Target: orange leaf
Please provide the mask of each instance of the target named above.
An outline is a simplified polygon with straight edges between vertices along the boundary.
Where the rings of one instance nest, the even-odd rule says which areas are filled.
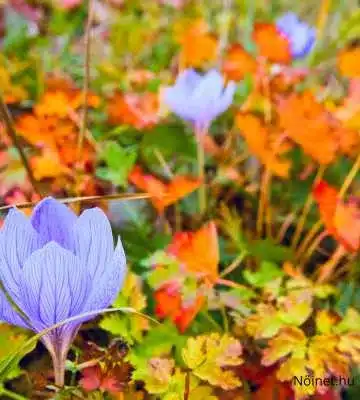
[[[216,58],[218,45],[217,40],[213,35],[208,32],[208,27],[205,21],[201,19],[198,19],[185,26],[183,26],[178,29],[177,36],[178,41],[181,46],[180,63],[183,68],[190,67],[201,67],[205,62],[213,60]]]
[[[287,64],[291,62],[291,56],[290,45],[288,41],[285,36],[280,33],[274,24],[268,23],[256,23],[254,27],[253,38],[257,46],[259,54],[267,59],[272,62]]]
[[[212,220],[196,232],[179,232],[175,234],[172,242],[168,248],[169,253],[174,254],[183,265],[186,271],[196,273],[209,279],[213,283],[217,280],[218,276],[219,252],[218,237],[215,223]]]
[[[329,114],[323,106],[317,102],[314,96],[311,92],[306,92],[302,94],[293,94],[286,99],[280,101],[278,112],[280,121],[280,125],[291,139],[302,147],[304,151],[320,164],[328,164],[334,161],[336,156],[337,142],[334,132],[335,126]]]
[[[116,93],[110,100],[108,106],[109,122],[112,124],[123,124],[132,126],[139,130],[149,128],[155,125],[159,119],[158,113],[159,109],[159,101],[157,95],[152,93],[146,93],[141,95],[133,93],[122,94],[120,93]]]
[[[250,54],[246,52],[240,44],[235,44],[230,47],[225,56],[223,64],[223,72],[227,79],[237,81],[242,80],[246,74],[254,74],[256,71],[257,65],[255,60]]]
[[[313,191],[313,195],[318,204],[321,218],[328,232],[333,236],[350,252],[357,252],[360,248],[360,209],[358,201],[354,199],[345,203],[340,200],[336,189],[332,187],[324,181],[322,181],[316,185]]]
[[[164,286],[156,291],[154,294],[154,298],[156,303],[155,314],[160,318],[170,318],[174,322],[181,332],[184,332],[194,319],[202,307],[205,301],[205,297],[201,295],[197,296],[193,304],[185,306],[183,304],[180,291],[176,286],[175,288],[170,284]]]
[[[32,158],[31,163],[33,170],[34,176],[36,180],[41,180],[45,178],[56,178],[65,174],[69,174],[71,171],[70,169],[62,165],[56,154],[52,153],[46,153],[40,156],[36,156]]]
[[[135,166],[131,173],[129,175],[129,181],[135,185],[140,189],[151,195],[150,200],[159,213],[163,212],[165,208],[185,197],[200,186],[201,182],[197,179],[180,176],[175,177],[170,183],[164,183],[152,175],[144,174],[140,166]]]
[[[337,63],[340,73],[344,76],[350,78],[360,78],[360,66],[359,62],[360,56],[360,47],[351,47],[353,48],[346,49],[340,52],[337,59]]]
[[[286,160],[281,160],[276,153],[280,153],[281,149],[275,149],[270,140],[270,135],[266,126],[262,123],[260,119],[251,114],[238,113],[236,117],[236,124],[238,128],[240,128],[242,136],[244,137],[251,153],[258,157],[260,161],[272,171],[276,175],[285,178],[288,176],[290,166],[290,161]]]

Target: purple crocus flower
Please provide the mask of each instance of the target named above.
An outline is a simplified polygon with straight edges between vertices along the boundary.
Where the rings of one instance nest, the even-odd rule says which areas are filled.
[[[203,132],[208,129],[212,121],[229,108],[232,102],[236,87],[234,82],[229,82],[224,88],[224,79],[220,73],[216,70],[211,70],[204,75],[200,75],[192,69],[188,69],[180,73],[176,81],[175,85],[166,89],[164,97],[164,101],[171,110],[181,118],[194,124],[194,126],[197,132]]]
[[[277,28],[282,34],[286,36],[289,41],[290,45],[291,53],[294,58],[302,58],[306,56],[311,50],[315,42],[316,36],[316,32],[315,28],[311,27],[306,23],[298,19],[297,15],[291,12],[289,12],[284,14],[284,15],[277,19],[276,24]]]
[[[103,309],[112,303],[121,287],[126,271],[126,261],[120,238],[115,249],[110,224],[105,214],[98,208],[86,210],[78,217],[67,207],[49,196],[36,206],[30,219],[15,208],[11,209],[6,218],[0,234],[0,278],[7,293],[24,314],[17,313],[8,300],[4,292],[0,291],[0,319],[12,324],[39,332],[64,320],[84,313]],[[43,336],[42,340],[52,356],[54,366],[56,383],[62,386],[63,382],[65,360],[70,346],[83,320],[66,324]]]

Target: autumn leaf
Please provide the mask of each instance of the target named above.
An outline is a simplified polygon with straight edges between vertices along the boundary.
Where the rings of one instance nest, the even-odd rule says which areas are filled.
[[[279,156],[287,149],[276,145],[274,140],[270,135],[267,127],[263,124],[259,118],[251,114],[238,113],[236,117],[236,124],[239,129],[241,134],[244,138],[251,153],[257,157],[272,173],[283,178],[288,177],[289,171],[291,164],[289,160],[282,160]]]
[[[195,295],[194,299],[185,303],[179,287],[175,285],[168,284],[163,286],[154,292],[155,308],[155,314],[160,318],[170,318],[178,328],[180,332],[185,332],[205,303],[205,298],[202,294]]]
[[[360,67],[358,62],[360,55],[360,47],[355,46],[343,50],[338,54],[337,61],[337,65],[340,72],[343,76],[350,78],[360,78]]]
[[[270,23],[256,23],[254,27],[253,35],[253,39],[257,47],[259,54],[263,57],[267,58],[271,62],[287,64],[291,62],[291,58],[290,45],[288,41],[285,36],[280,33],[275,25]]]
[[[214,221],[211,221],[195,232],[179,232],[175,234],[172,241],[168,247],[167,251],[178,259],[183,265],[185,270],[188,272],[194,273],[209,280],[211,282],[215,282],[218,277],[219,251],[218,236],[217,229]]]
[[[56,178],[60,176],[66,175],[71,176],[71,170],[65,166],[61,164],[57,154],[52,152],[44,152],[44,155],[36,156],[32,157],[31,161],[31,165],[33,169],[34,177],[36,180],[40,180],[48,178]]]
[[[136,165],[129,175],[129,181],[135,185],[140,189],[145,191],[151,196],[150,200],[159,213],[163,213],[165,208],[175,203],[182,198],[185,197],[200,186],[200,180],[193,178],[188,178],[184,176],[177,176],[169,183],[165,183],[153,176],[154,175],[145,174],[140,166]]]
[[[183,68],[190,67],[201,67],[205,62],[215,60],[217,53],[217,45],[218,47],[217,39],[209,32],[208,27],[205,21],[201,19],[198,19],[176,27],[175,32],[177,40],[181,47],[180,56],[180,64]]]
[[[345,203],[339,197],[336,189],[324,181],[320,181],[313,189],[313,195],[318,205],[321,218],[328,232],[346,248],[349,252],[357,252],[360,247],[360,208],[357,199],[354,198]]]
[[[337,147],[337,140],[334,131],[337,127],[331,120],[330,116],[324,107],[317,101],[311,92],[305,92],[302,94],[293,94],[279,102],[278,112],[280,125],[291,139],[303,148],[304,152],[310,156],[319,163],[327,165],[335,160]]]
[[[227,51],[224,57],[222,68],[223,72],[225,76],[228,80],[239,81],[243,79],[247,74],[255,74],[257,67],[256,61],[250,54],[246,52],[240,44],[233,44]]]
[[[157,95],[153,93],[146,93],[142,94],[132,93],[124,93],[116,92],[113,97],[109,99],[107,109],[109,117],[109,122],[114,125],[128,125],[140,130],[153,127],[159,120],[159,100]]]
[[[282,358],[291,355],[296,355],[300,357],[304,354],[306,347],[307,342],[307,338],[302,330],[296,327],[283,327],[280,331],[274,338],[269,341],[269,347],[265,349],[263,353],[262,364],[266,366],[270,366]]]
[[[216,332],[208,335],[199,336],[195,338],[189,338],[187,342],[187,346],[183,349],[182,354],[183,359],[187,367],[191,369],[194,374],[199,378],[215,386],[218,386],[226,390],[230,390],[241,386],[241,382],[231,369],[224,369],[229,367],[242,365],[243,361],[241,357],[242,353],[242,347],[239,341],[228,335],[219,336]]]

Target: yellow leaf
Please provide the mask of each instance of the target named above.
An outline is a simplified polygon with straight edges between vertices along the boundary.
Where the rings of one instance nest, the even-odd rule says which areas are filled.
[[[241,357],[242,351],[242,346],[238,340],[228,335],[221,336],[217,333],[213,333],[208,335],[199,336],[195,338],[189,338],[186,346],[183,350],[182,354],[185,364],[192,370],[193,374],[202,380],[209,382],[212,386],[218,386],[226,390],[230,390],[241,386],[241,382],[231,369],[224,369],[233,366],[241,365],[243,361]]]

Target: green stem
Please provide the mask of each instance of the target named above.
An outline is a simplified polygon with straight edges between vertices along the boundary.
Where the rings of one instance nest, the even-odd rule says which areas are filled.
[[[199,206],[200,214],[202,214],[203,215],[206,209],[206,197],[205,174],[205,156],[204,147],[202,142],[202,138],[205,133],[203,132],[198,132],[196,133],[197,145],[197,154],[198,172],[198,176],[202,183],[201,184],[198,191],[199,199]]]
[[[27,400],[26,398],[22,396],[4,388],[1,388],[0,391],[0,395],[3,395],[9,398],[16,400]]]

